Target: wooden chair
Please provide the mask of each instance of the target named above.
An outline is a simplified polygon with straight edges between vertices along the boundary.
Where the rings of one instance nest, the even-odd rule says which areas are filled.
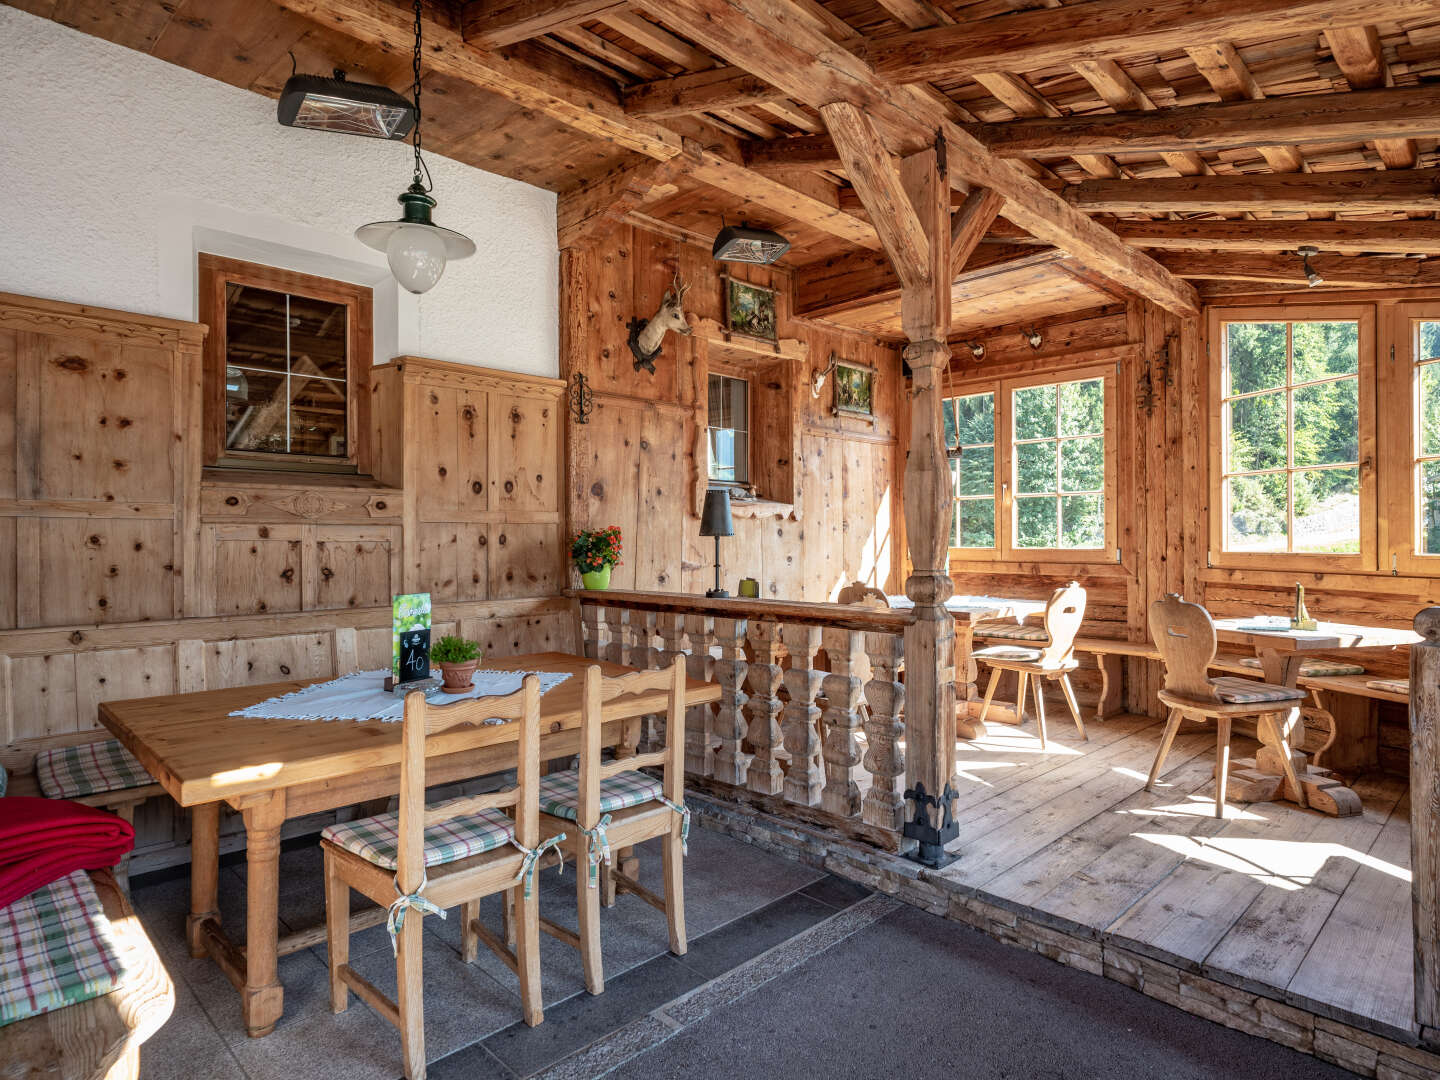
[[[1035,709],[1041,748],[1046,748],[1047,738],[1044,696],[1040,680],[1058,681],[1081,738],[1088,739],[1070,678],[1070,672],[1079,667],[1074,655],[1074,640],[1084,616],[1087,592],[1074,581],[1053,593],[1045,609],[1044,623],[1048,644],[1034,648],[1017,645],[999,645],[977,650],[971,655],[991,666],[992,674],[988,684],[980,717],[982,724],[988,711],[1002,671],[1015,671],[1018,681],[1016,707],[1017,722],[1023,723],[1027,684],[1034,682]]]
[[[1151,605],[1149,616],[1151,634],[1165,665],[1165,684],[1158,697],[1170,710],[1165,730],[1146,784],[1147,792],[1153,788],[1183,718],[1212,719],[1217,723],[1216,816],[1222,819],[1229,766],[1229,747],[1232,721],[1254,716],[1260,741],[1278,750],[1284,773],[1302,807],[1305,797],[1284,734],[1294,730],[1300,720],[1300,704],[1305,698],[1304,691],[1235,677],[1210,678],[1207,671],[1215,657],[1217,642],[1213,621],[1205,608],[1171,594]],[[1285,712],[1285,720],[1277,726],[1277,705]]]
[[[518,975],[525,1023],[534,1026],[543,1020],[539,955],[539,912],[531,881],[541,854],[559,843],[556,837],[539,843],[539,743],[540,681],[534,674],[526,676],[521,690],[506,696],[479,698],[431,708],[418,690],[405,696],[399,811],[330,826],[322,834],[325,868],[328,948],[333,1012],[345,1011],[351,989],[400,1030],[407,1080],[422,1080],[426,1073],[422,987],[422,917],[461,904],[463,957],[473,962],[478,942],[484,942]],[[511,790],[455,799],[425,807],[426,738],[464,723],[481,723],[494,717],[519,723],[517,786]],[[353,888],[390,910],[388,922],[397,959],[398,1005],[349,966],[349,890]],[[508,893],[519,914],[514,951],[478,922],[480,898],[498,892]]]
[[[597,665],[586,669],[582,701],[581,744],[578,768],[545,776],[540,785],[541,830],[548,840],[557,837],[562,851],[575,860],[579,935],[542,918],[541,929],[581,951],[588,992],[602,994],[604,982],[599,923],[603,875],[610,875],[617,891],[633,893],[667,915],[670,952],[683,956],[687,949],[683,889],[683,864],[690,813],[684,805],[685,666],[679,657],[672,666],[657,671],[632,673],[605,679]],[[663,750],[601,762],[601,739],[604,704],[620,696],[657,689],[670,690]],[[626,849],[653,837],[661,837],[665,894],[661,898],[613,866],[611,849]],[[635,771],[644,766],[660,766],[663,780]]]

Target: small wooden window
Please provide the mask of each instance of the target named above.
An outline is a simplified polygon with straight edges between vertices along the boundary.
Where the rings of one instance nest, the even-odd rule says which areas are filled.
[[[996,539],[995,470],[995,392],[987,391],[948,399],[944,404],[945,439],[950,460],[955,504],[950,537],[950,548],[994,550]]]
[[[712,373],[708,377],[708,419],[709,479],[717,484],[742,486],[750,484],[750,431],[749,384],[746,379]]]
[[[1417,319],[1412,321],[1412,342],[1414,430],[1412,470],[1416,524],[1415,553],[1426,556],[1440,556],[1440,319]]]
[[[371,362],[372,290],[343,282],[202,254],[200,258],[201,319],[210,326],[205,375],[206,464],[246,468],[344,472],[357,470],[366,425],[362,416]]]
[[[1373,434],[1367,419],[1373,386],[1374,320],[1370,311],[1336,307],[1296,312],[1232,311],[1212,325],[1212,355],[1218,349],[1214,419],[1218,463],[1211,542],[1224,561],[1260,565],[1277,555],[1287,568],[1312,559],[1317,567],[1348,560],[1359,569],[1373,563]]]

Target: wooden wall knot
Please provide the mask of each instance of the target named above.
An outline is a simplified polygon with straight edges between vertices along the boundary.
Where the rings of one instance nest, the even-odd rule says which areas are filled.
[[[477,495],[481,494],[483,489],[483,483],[477,480],[472,482],[472,492]]]
[[[89,370],[90,365],[88,360],[84,357],[76,355],[63,356],[51,361],[55,367],[61,370],[73,373],[83,373]]]
[[[287,582],[293,582],[295,572],[292,567],[287,567],[278,575]]]
[[[81,645],[85,639],[82,632],[77,630],[70,633],[68,640],[74,645]]]

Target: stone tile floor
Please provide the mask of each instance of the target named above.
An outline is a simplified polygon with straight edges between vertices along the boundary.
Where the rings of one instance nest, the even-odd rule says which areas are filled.
[[[1342,1080],[1351,1073],[1179,1011],[1119,985],[999,943],[980,933],[719,834],[696,828],[685,868],[690,950],[678,959],[667,952],[664,918],[632,895],[602,914],[607,985],[603,996],[585,994],[578,953],[551,938],[542,939],[542,968],[547,1006],[545,1023],[532,1030],[522,1023],[512,975],[484,950],[474,966],[460,962],[456,921],[426,918],[426,1033],[430,1080],[623,1077],[884,1077],[916,1075],[1035,1080],[1164,1076],[1168,1079]],[[133,898],[177,985],[176,1014],[142,1050],[142,1078],[394,1080],[400,1073],[399,1041],[393,1029],[356,998],[340,1017],[329,1011],[324,949],[302,951],[280,961],[286,1014],[271,1037],[252,1041],[241,1029],[237,995],[213,964],[187,956],[182,931],[188,887],[185,876],[137,878]],[[313,842],[297,842],[282,855],[281,915],[290,927],[313,925],[323,914],[319,853]],[[388,993],[394,993],[394,965],[383,926],[355,936],[351,963]],[[574,879],[551,870],[542,873],[541,910],[556,921],[574,928]],[[244,865],[232,862],[222,873],[222,909],[228,926],[243,922]],[[642,847],[642,881],[658,890],[659,853]],[[481,916],[498,927],[498,901],[491,901]]]

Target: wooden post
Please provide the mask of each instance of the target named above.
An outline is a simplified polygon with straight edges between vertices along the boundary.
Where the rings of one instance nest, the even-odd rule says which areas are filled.
[[[821,804],[827,811],[843,817],[855,817],[861,811],[861,793],[854,777],[854,770],[861,758],[856,732],[861,723],[860,706],[863,684],[857,673],[864,654],[864,633],[828,627],[823,630],[822,638],[832,671],[823,678],[822,687],[826,703],[824,711],[825,729],[823,751],[825,782]]]
[[[864,725],[867,742],[864,766],[873,779],[864,799],[862,816],[865,823],[897,833],[901,831],[904,813],[904,800],[896,785],[897,779],[905,774],[904,757],[899,745],[904,733],[904,725],[900,718],[905,702],[905,685],[899,681],[899,672],[904,656],[904,640],[899,634],[866,632],[864,636],[866,651],[870,661],[872,676],[865,686],[865,696],[870,714]]]
[[[783,787],[783,771],[775,753],[781,744],[781,733],[777,720],[782,706],[777,694],[784,673],[780,665],[780,627],[774,622],[757,620],[750,623],[747,635],[751,650],[747,676],[747,685],[750,692],[746,710],[748,718],[747,739],[754,751],[748,770],[748,788],[765,796],[780,794]]]
[[[1419,611],[1414,621],[1414,629],[1425,639],[1411,648],[1410,689],[1410,771],[1412,910],[1415,951],[1415,1014],[1423,1044],[1440,1050],[1440,825],[1440,707],[1440,605]]]
[[[742,751],[746,733],[745,708],[748,697],[741,687],[745,684],[748,668],[744,648],[749,625],[745,619],[715,618],[714,631],[720,647],[720,658],[714,662],[714,676],[721,688],[721,697],[715,717],[715,735],[719,741],[714,760],[714,777],[724,783],[740,786],[746,785],[750,756]]]
[[[824,778],[820,762],[821,746],[818,728],[820,710],[814,703],[825,673],[815,670],[815,656],[821,646],[822,632],[820,626],[788,623],[782,630],[782,639],[790,657],[790,664],[782,679],[789,699],[784,708],[783,740],[790,759],[784,782],[784,796],[787,802],[808,806],[820,804]]]

